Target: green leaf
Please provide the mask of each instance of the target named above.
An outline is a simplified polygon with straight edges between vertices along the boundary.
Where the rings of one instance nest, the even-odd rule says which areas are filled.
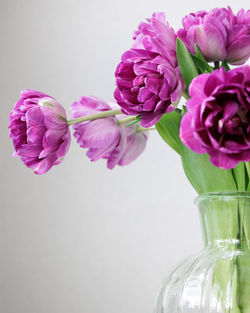
[[[210,73],[213,72],[213,67],[212,67],[205,61],[197,57],[198,56],[191,55],[191,56],[196,67],[196,68],[200,69],[202,73],[206,72]]]
[[[157,130],[166,143],[173,149],[178,153],[180,154],[180,149],[181,143],[179,135],[179,130],[181,118],[181,116],[178,112],[178,110],[176,110],[172,112],[164,115],[161,119],[155,126]]]
[[[246,174],[248,179],[247,190],[248,191],[250,191],[250,162],[245,162]]]
[[[195,52],[197,57],[201,60],[205,61],[206,63],[206,61],[202,53],[197,44],[195,44]]]
[[[190,182],[196,191],[200,194],[211,192],[226,191],[235,191],[237,190],[233,174],[231,170],[224,170],[214,166],[209,160],[209,156],[206,154],[198,154],[194,152],[182,144],[181,149],[182,162],[185,173]]]
[[[190,54],[185,45],[181,40],[180,38],[177,38],[177,48],[176,46],[178,63],[179,64],[181,73],[187,90],[188,90],[190,84],[194,77],[198,76],[198,73],[195,66],[195,65]]]
[[[244,162],[240,162],[232,171],[234,176],[238,192],[239,191],[245,191],[246,189],[246,171]]]

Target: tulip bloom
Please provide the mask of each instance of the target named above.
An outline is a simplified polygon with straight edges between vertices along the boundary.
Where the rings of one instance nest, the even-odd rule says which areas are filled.
[[[235,167],[238,163],[242,161],[246,162],[250,161],[250,66],[243,66],[226,72],[224,68],[217,70],[210,74],[203,74],[195,78],[190,85],[190,99],[187,103],[188,112],[184,116],[181,122],[180,131],[180,136],[183,143],[195,152],[200,154],[207,153],[210,155],[210,160],[213,165],[225,169],[230,169]]]
[[[176,44],[176,39],[177,37],[172,27],[171,28],[166,20],[166,15],[162,12],[157,13],[153,13],[152,17],[143,22],[139,24],[138,29],[134,33],[133,37],[134,41],[132,47],[134,49],[143,49],[157,53],[163,57],[168,60],[173,67],[177,67]]]
[[[65,110],[55,99],[43,93],[27,89],[21,92],[21,98],[15,105],[10,114],[9,126],[10,132],[10,137],[14,143],[15,153],[14,155],[20,157],[24,164],[28,167],[34,170],[35,174],[44,174],[53,166],[61,163],[69,148],[70,142],[70,132],[67,123]]]
[[[145,147],[147,138],[146,134],[142,132],[136,132],[135,126],[131,126],[127,128],[118,125],[118,120],[114,115],[106,117],[74,124],[73,127],[75,131],[74,135],[79,145],[83,148],[87,148],[88,150],[86,154],[92,161],[96,161],[102,158],[107,160],[107,168],[112,169],[117,165],[123,166],[130,163],[142,153]],[[71,106],[73,119],[105,111],[114,109],[115,104],[104,102],[103,100],[93,97],[83,97],[78,101],[74,102]],[[124,114],[118,118],[124,117]]]
[[[125,52],[122,56],[121,62],[117,67],[115,74],[117,87],[114,94],[118,104],[122,107],[122,110],[125,114],[141,116],[141,125],[145,127],[150,127],[159,121],[163,114],[168,113],[174,110],[180,99],[184,86],[177,62],[176,51],[176,35],[165,20],[165,15],[162,13],[155,13],[147,22],[141,23],[134,36],[134,43],[131,49]]]
[[[250,10],[245,12],[242,8],[238,13],[234,20],[233,26],[229,32],[227,44],[227,56],[226,60],[230,63],[236,65],[244,64],[249,59],[250,55]]]
[[[183,19],[183,28],[177,32],[177,36],[184,42],[191,53],[195,54],[195,44],[197,44],[204,56],[208,62],[224,61],[225,60],[231,64],[237,65],[244,64],[248,59],[250,55],[250,10],[246,11],[240,10],[236,16],[233,14],[232,10],[229,6],[228,8],[217,8],[208,12],[204,11],[200,11],[196,13],[191,13]]]

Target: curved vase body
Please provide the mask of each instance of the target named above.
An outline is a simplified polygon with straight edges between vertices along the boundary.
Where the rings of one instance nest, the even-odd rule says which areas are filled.
[[[209,194],[201,196],[196,201],[200,209],[205,242],[206,248],[196,255],[186,260],[177,267],[162,285],[158,293],[155,304],[155,313],[250,313],[250,193],[223,193],[221,194]]]

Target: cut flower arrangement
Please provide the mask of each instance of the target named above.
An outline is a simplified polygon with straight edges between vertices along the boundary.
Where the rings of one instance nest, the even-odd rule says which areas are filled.
[[[250,66],[246,64],[250,56],[250,10],[241,9],[236,15],[230,7],[192,13],[183,18],[182,27],[176,32],[169,26],[164,13],[154,13],[152,17],[141,23],[135,32],[130,49],[124,52],[115,72],[116,86],[114,93],[115,102],[107,102],[95,97],[82,97],[71,105],[72,115],[68,120],[64,108],[52,97],[42,92],[26,89],[22,93],[10,114],[9,128],[15,151],[14,155],[18,157],[37,174],[43,174],[62,161],[70,146],[71,139],[69,127],[73,126],[75,139],[80,146],[87,150],[86,155],[93,161],[106,158],[108,168],[127,165],[139,156],[144,151],[149,131],[156,130],[167,144],[180,156],[186,176],[199,195],[196,201],[201,211],[206,247],[200,254],[192,257],[180,265],[163,284],[156,299],[155,313],[196,312],[250,313],[250,132]],[[180,105],[181,98],[185,98],[185,104]]]

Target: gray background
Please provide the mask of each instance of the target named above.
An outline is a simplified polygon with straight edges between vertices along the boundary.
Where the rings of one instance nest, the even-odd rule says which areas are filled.
[[[212,1],[205,3],[201,1],[133,0],[120,1],[82,0],[0,1],[0,13],[1,125],[1,152],[0,259],[0,313],[95,313],[99,312],[114,313],[151,312],[156,291],[168,271],[183,258],[202,248],[198,211],[193,204],[195,193],[184,176],[179,158],[155,133],[150,136],[146,150],[141,157],[129,166],[111,171],[106,168],[105,161],[91,163],[73,139],[69,153],[62,164],[43,176],[36,176],[17,159],[11,158],[13,148],[7,132],[8,114],[22,89],[29,88],[43,91],[55,97],[68,109],[71,103],[83,95],[95,95],[106,100],[112,100],[114,85],[114,71],[123,51],[131,47],[131,33],[145,17],[150,17],[153,11],[165,11],[172,26],[178,28],[184,15],[190,12],[230,4],[234,10],[247,7],[248,1]]]

